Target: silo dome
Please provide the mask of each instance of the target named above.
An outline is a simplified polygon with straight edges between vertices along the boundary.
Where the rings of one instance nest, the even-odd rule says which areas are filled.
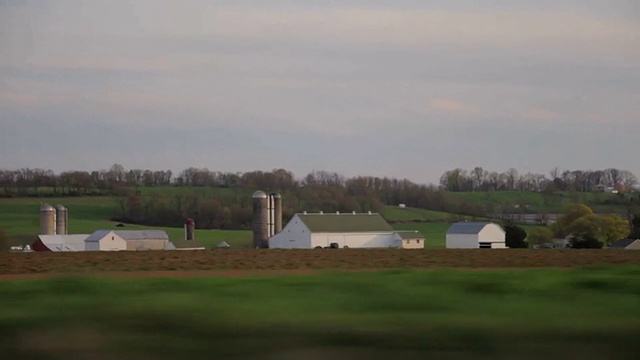
[[[259,190],[255,192],[252,197],[255,199],[258,198],[267,198],[267,194],[263,191],[261,190]]]
[[[44,212],[55,211],[55,208],[49,204],[43,204],[40,209],[41,212]]]
[[[274,193],[273,196],[275,198],[282,198],[281,194],[279,193]]]

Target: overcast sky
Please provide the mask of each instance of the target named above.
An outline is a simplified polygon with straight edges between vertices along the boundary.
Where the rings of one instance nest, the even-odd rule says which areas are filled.
[[[436,182],[444,171],[458,167],[504,171],[513,166],[521,172],[547,173],[554,167],[585,170],[615,167],[640,173],[640,6],[636,0],[439,1],[421,0],[272,0],[200,0],[72,1],[0,0],[0,168],[39,167],[58,171],[108,169],[114,162],[129,168],[181,170],[190,166],[226,171],[289,169],[300,178],[312,170],[335,171],[347,176],[362,175],[405,177],[420,183]]]

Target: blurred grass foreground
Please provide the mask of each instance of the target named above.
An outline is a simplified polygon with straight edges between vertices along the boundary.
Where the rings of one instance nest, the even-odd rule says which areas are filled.
[[[230,278],[110,279],[85,277],[6,281],[0,282],[0,346],[3,359],[311,359],[425,359],[428,355],[435,359],[635,359],[640,352],[640,266],[625,267],[592,267],[564,270],[465,271],[461,270],[416,271],[406,270],[359,273],[330,273],[277,277]]]

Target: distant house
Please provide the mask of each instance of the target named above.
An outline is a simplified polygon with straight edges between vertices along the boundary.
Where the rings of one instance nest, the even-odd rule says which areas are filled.
[[[396,247],[404,249],[423,249],[425,246],[424,242],[424,238],[419,231],[401,231],[395,233],[397,246]]]
[[[76,235],[39,235],[31,246],[33,251],[69,252],[85,251],[85,240],[91,235],[87,234],[78,234]]]
[[[85,247],[86,251],[119,251],[166,250],[174,250],[175,246],[169,239],[168,234],[162,230],[98,230],[85,239]]]
[[[343,248],[424,248],[424,239],[416,232],[396,232],[378,213],[333,213],[329,214],[319,213],[310,214],[304,213],[295,214],[283,230],[269,239],[269,248],[288,249],[306,249],[335,247]]]
[[[640,250],[640,239],[622,239],[613,243],[608,247],[611,249],[632,250]]]
[[[462,222],[454,223],[448,230],[446,234],[446,248],[451,248],[466,249],[477,248],[502,249],[506,248],[506,233],[499,225],[489,222],[468,222],[464,221]]]

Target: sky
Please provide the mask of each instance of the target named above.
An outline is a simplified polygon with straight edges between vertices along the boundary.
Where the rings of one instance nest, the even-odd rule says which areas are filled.
[[[90,0],[0,0],[0,168],[37,167],[56,171],[108,169],[114,162],[130,168],[182,170],[190,166],[225,172],[288,169],[300,178],[316,169],[352,176],[364,175],[406,178],[419,183],[437,183],[441,174],[450,169],[480,166],[491,171],[517,170],[547,174],[552,168],[590,170],[614,167],[640,174],[638,136],[640,132],[640,2],[632,0],[443,1],[429,0],[232,0]]]

